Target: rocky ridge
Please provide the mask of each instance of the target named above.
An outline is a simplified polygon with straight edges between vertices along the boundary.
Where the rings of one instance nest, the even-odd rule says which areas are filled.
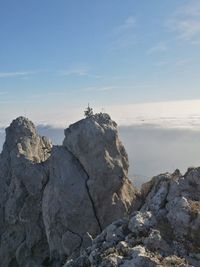
[[[115,221],[110,225],[93,241],[91,246],[82,252],[80,257],[75,260],[68,260],[64,267],[86,266],[112,267],[116,266],[127,267],[131,266],[136,267],[152,267],[156,266],[163,267],[171,266],[188,267],[193,266],[200,267],[200,168],[190,168],[184,176],[177,170],[172,174],[167,173],[155,177],[149,182],[143,185],[141,191],[141,196],[143,199],[143,205],[136,211],[134,211],[130,217]]]
[[[7,267],[24,266],[28,267],[55,266],[62,266],[69,256],[74,257],[78,255],[80,251],[90,245],[93,238],[100,234],[103,229],[115,220],[128,215],[137,203],[137,191],[128,179],[128,158],[124,148],[119,140],[116,125],[107,114],[97,114],[82,120],[70,126],[65,132],[65,139],[62,146],[53,146],[47,138],[38,136],[34,124],[27,119],[19,116],[6,130],[6,140],[0,158],[0,235],[1,239],[0,248],[0,260],[1,266]],[[102,200],[106,204],[102,206]]]
[[[38,136],[34,124],[27,119],[19,116],[6,130],[6,139],[0,159],[0,266],[5,267],[80,267],[113,267],[117,266],[128,267],[175,266],[184,267],[188,266],[200,267],[200,168],[190,168],[184,176],[177,169],[173,174],[167,173],[156,176],[150,181],[142,186],[140,191],[136,190],[128,179],[128,158],[125,150],[118,137],[117,126],[107,114],[96,114],[74,124],[65,130],[65,138],[62,146],[53,146],[47,138]]]

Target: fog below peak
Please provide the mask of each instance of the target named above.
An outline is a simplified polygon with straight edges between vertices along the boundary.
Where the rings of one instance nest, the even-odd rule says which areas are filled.
[[[119,129],[120,137],[128,153],[130,166],[129,171],[129,176],[134,183],[138,186],[143,182],[148,180],[155,175],[166,172],[172,172],[178,168],[183,174],[187,169],[189,167],[196,167],[200,166],[200,130],[195,131],[188,129],[166,129],[148,125],[149,126],[134,126],[120,127]]]
[[[189,167],[196,167],[200,166],[200,130],[182,129],[173,129],[157,127],[153,125],[133,125],[129,126],[119,126],[119,136],[125,147],[129,157],[129,177],[134,183],[138,187],[144,182],[150,179],[155,175],[166,172],[172,172],[178,168],[183,174],[187,169]],[[64,137],[64,129],[40,125],[37,128],[40,135],[46,136],[52,140],[53,144],[58,145],[62,144]],[[5,138],[5,132],[2,127],[0,130],[0,147],[1,149]]]

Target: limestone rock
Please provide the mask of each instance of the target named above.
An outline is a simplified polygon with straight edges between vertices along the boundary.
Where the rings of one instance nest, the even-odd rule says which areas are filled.
[[[98,223],[96,219],[92,204],[86,186],[87,176],[74,156],[63,147],[56,147],[52,149],[52,154],[48,162],[49,170],[49,181],[47,184],[43,194],[43,206],[42,204],[43,217],[49,246],[51,255],[52,258],[61,259],[70,255],[72,251],[72,247],[77,248],[81,248],[84,236],[88,231],[92,236],[96,236],[100,231]],[[75,239],[77,240],[74,245],[73,245]]]
[[[62,147],[55,147],[52,151],[51,157],[46,162],[49,172],[48,174],[49,180],[43,194],[43,216],[51,257],[57,260],[62,259],[75,253],[86,246],[85,238],[87,233],[93,237],[95,237],[110,223],[115,219],[121,218],[130,212],[131,205],[136,197],[136,191],[127,178],[128,166],[128,159],[124,148],[118,138],[116,124],[105,113],[100,115],[95,115],[75,123],[65,130],[65,138]],[[76,244],[72,246],[75,238],[77,240]],[[64,238],[68,232],[68,239]],[[63,237],[65,241],[63,244]]]
[[[130,266],[147,267],[151,266],[166,267],[174,266],[185,267],[200,267],[200,210],[200,168],[189,169],[183,177],[178,171],[172,174],[168,173],[156,176],[151,181],[144,185],[141,191],[141,198],[145,201],[139,211],[133,212],[129,219],[114,222],[103,231],[82,254],[88,266],[92,267],[97,266],[105,266],[104,263],[107,262],[107,266],[121,266],[126,267]],[[76,260],[66,263],[65,267],[75,267],[77,262]]]
[[[33,123],[26,118],[20,117],[13,121],[6,131],[6,140],[0,158],[0,233],[1,237],[0,252],[0,264],[5,267],[18,266],[43,266],[60,267],[67,258],[74,258],[78,256],[80,251],[91,245],[92,240],[112,221],[128,215],[136,198],[137,192],[127,178],[128,168],[128,159],[124,148],[118,138],[116,125],[107,114],[99,114],[80,121],[71,126],[65,131],[66,135],[63,146],[53,146],[47,138],[39,136]],[[107,239],[112,239],[112,234],[108,235]],[[80,264],[85,261],[81,257]]]
[[[142,266],[145,267],[151,267],[158,266],[159,262],[159,260],[155,257],[154,257],[147,252],[144,247],[140,246],[137,246],[132,249],[131,259],[126,259],[122,265],[121,263],[121,267],[129,267],[133,266],[138,267]]]
[[[144,185],[139,193],[128,180],[128,158],[124,148],[119,139],[116,125],[107,114],[97,114],[73,124],[65,132],[65,138],[62,146],[53,146],[47,138],[41,137],[37,134],[35,127],[28,119],[20,117],[13,121],[6,131],[6,139],[0,159],[0,266],[7,267],[95,267],[140,266],[144,267],[151,266],[166,267],[170,266],[189,267],[200,267],[200,168],[190,168],[183,176],[177,169],[173,174],[167,173],[156,176],[149,182]]]
[[[136,212],[135,216],[133,216],[130,220],[128,227],[130,231],[137,235],[140,233],[144,233],[150,229],[156,224],[156,220],[154,216],[153,216],[151,212],[147,211],[148,212]]]
[[[63,144],[75,157],[85,171],[89,178],[87,184],[96,209],[100,224],[102,229],[113,221],[121,217],[121,214],[128,214],[131,206],[136,197],[136,192],[129,180],[127,179],[128,169],[128,158],[124,148],[118,137],[116,122],[113,122],[107,114],[97,114],[95,115],[80,121],[72,125],[67,129],[65,131],[65,138]]]
[[[35,127],[27,118],[20,117],[14,120],[6,130],[6,140],[0,158],[0,219],[1,217],[0,226],[1,243],[0,246],[0,258],[1,266],[25,266],[31,262],[35,264],[42,264],[48,256],[48,244],[46,238],[42,217],[41,208],[42,189],[45,184],[46,180],[45,170],[42,166],[42,162],[48,159],[52,144],[47,139],[37,135]]]

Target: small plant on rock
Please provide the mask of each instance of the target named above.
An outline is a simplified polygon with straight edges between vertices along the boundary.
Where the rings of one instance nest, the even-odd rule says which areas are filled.
[[[87,118],[88,117],[90,117],[94,115],[93,113],[93,109],[89,106],[89,103],[88,106],[84,112],[84,116]]]

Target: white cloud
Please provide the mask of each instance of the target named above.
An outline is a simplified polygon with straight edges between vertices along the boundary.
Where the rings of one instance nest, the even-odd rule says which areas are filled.
[[[175,62],[175,64],[178,68],[179,67],[185,66],[191,63],[192,61],[193,60],[189,58],[187,59],[180,59]]]
[[[159,43],[152,47],[146,52],[149,54],[151,54],[159,52],[164,52],[168,50],[168,47],[166,43],[164,42],[159,42]]]
[[[195,38],[200,38],[200,20],[192,19],[185,19],[178,21],[174,21],[173,24],[175,26],[175,30],[179,32],[179,38],[188,41],[192,41],[194,37]]]
[[[81,65],[77,66],[71,67],[65,70],[59,71],[59,75],[60,74],[63,76],[71,76],[80,77],[84,76],[92,78],[102,78],[102,76],[100,75],[98,75],[90,73],[90,70],[88,66]]]
[[[113,50],[121,48],[125,48],[136,44],[136,35],[135,31],[137,26],[137,20],[135,17],[131,16],[127,18],[126,18],[124,22],[120,25],[114,29],[113,34],[114,32],[114,42],[113,40],[110,47],[112,51]]]
[[[66,97],[66,92],[59,92],[58,89],[55,89],[55,91],[51,91],[44,93],[30,94],[28,95],[28,99],[35,99],[39,98],[37,99],[52,97]],[[41,91],[42,93],[42,90]]]
[[[190,0],[187,4],[181,7],[177,10],[177,14],[181,14],[187,16],[200,16],[200,1],[198,0]]]
[[[60,71],[58,72],[61,74],[65,76],[87,76],[88,74],[88,67],[84,66],[74,66],[76,67],[72,67],[66,70]]]
[[[200,45],[200,40],[193,40],[195,41],[190,41],[191,44],[196,45]]]
[[[29,75],[36,73],[32,71],[25,71],[23,72],[0,72],[0,78],[16,77],[21,77]]]
[[[88,92],[103,92],[112,90],[116,87],[112,86],[102,86],[100,87],[88,87],[83,89],[83,91]]]
[[[200,128],[200,99],[196,100],[172,101],[159,102],[117,105],[107,105],[103,106],[103,111],[110,114],[112,119],[116,121],[120,125],[150,125],[165,128],[173,128],[199,130]],[[43,113],[40,111],[36,111],[29,116],[30,118],[38,124],[46,124],[53,125],[56,127],[65,127],[70,124],[83,117],[84,106],[80,107],[71,107],[70,110],[63,107],[62,106],[56,110],[48,110]],[[94,112],[98,112],[102,111],[102,106],[94,106]]]
[[[188,4],[181,6],[175,13],[167,22],[167,25],[170,30],[177,33],[177,37],[182,40],[187,41],[192,44],[199,44],[200,42],[200,2],[196,0],[190,0]]]
[[[134,35],[127,35],[129,34],[122,36],[118,37],[115,41],[111,43],[111,50],[115,50],[121,48],[125,48],[135,45],[137,43],[136,38],[136,36]]]
[[[129,17],[120,25],[115,29],[115,33],[117,33],[118,34],[128,30],[131,30],[135,28],[137,24],[136,22],[136,18],[132,16]]]
[[[200,99],[196,100],[192,100],[172,101],[145,103],[134,104],[120,105],[115,105],[105,106],[105,111],[109,113],[114,120],[120,125],[152,125],[165,128],[175,128],[196,129],[200,130]]]
[[[195,100],[173,101],[131,104],[107,105],[103,105],[103,111],[110,114],[112,119],[116,121],[120,125],[152,125],[164,128],[183,128],[196,130],[200,130],[200,99]],[[37,124],[44,124],[53,125],[56,127],[66,127],[70,124],[75,122],[83,117],[83,112],[87,103],[80,106],[71,105],[67,107],[62,105],[51,108],[42,110],[37,108],[26,113],[25,112],[25,107],[21,106],[17,111],[12,110],[6,105],[3,113],[0,114],[0,127],[8,125],[14,118],[24,114]],[[102,111],[102,106],[98,105],[92,105],[94,112],[98,112]],[[106,88],[102,90],[111,90],[110,85]]]
[[[179,58],[177,59],[173,59],[173,61],[171,60],[162,60],[157,62],[156,61],[154,65],[158,67],[170,67],[170,70],[173,71],[175,66],[178,70],[179,67],[183,67],[188,65],[192,63],[194,61],[190,58]],[[166,71],[165,72],[166,74]]]

